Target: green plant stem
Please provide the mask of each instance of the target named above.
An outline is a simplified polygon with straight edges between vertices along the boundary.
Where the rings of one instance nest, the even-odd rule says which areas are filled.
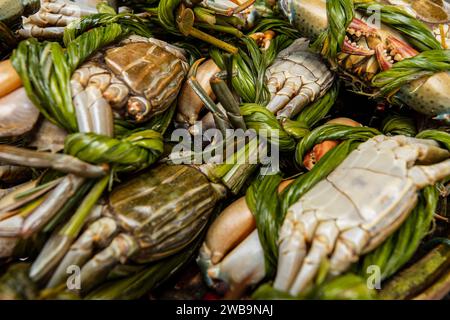
[[[226,33],[233,35],[238,38],[240,38],[244,36],[244,34],[236,28],[231,26],[223,25],[217,25],[219,24],[212,25],[205,23],[197,23],[196,26],[200,28],[203,28]]]
[[[88,194],[83,200],[79,207],[66,226],[61,230],[61,234],[74,238],[77,237],[83,226],[86,219],[91,212],[93,207],[100,197],[108,184],[110,178],[109,174],[98,181],[91,190]]]
[[[215,25],[216,23],[216,18],[214,14],[212,14],[212,11],[201,7],[194,7],[193,9],[196,20],[204,22],[208,24],[209,25]]]
[[[446,272],[445,272],[442,277],[437,280],[434,284],[418,295],[413,298],[415,300],[440,300],[444,298],[450,291],[450,270]]]
[[[203,41],[211,44],[223,50],[233,54],[237,54],[238,50],[236,47],[214,37],[204,32],[194,28],[190,28],[189,35],[193,37]]]
[[[226,111],[228,116],[229,120],[235,129],[241,129],[246,130],[246,125],[244,121],[243,117],[240,111],[239,105],[224,80],[220,79],[219,77],[213,76],[210,81],[211,88],[219,101]]]
[[[438,277],[439,277],[441,271],[447,269],[450,265],[450,247],[447,245],[439,245],[428,253],[427,255],[411,266],[395,276],[384,286],[380,292],[380,298],[391,300],[389,299],[401,300],[413,297],[419,293]]]

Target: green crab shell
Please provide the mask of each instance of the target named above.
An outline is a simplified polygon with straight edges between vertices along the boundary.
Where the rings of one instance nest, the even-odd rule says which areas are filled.
[[[163,164],[140,175],[121,185],[111,192],[109,199],[109,206],[116,219],[122,228],[134,236],[140,246],[140,251],[132,258],[135,262],[144,263],[160,259],[170,255],[182,249],[195,239],[205,226],[211,213],[221,196],[205,176],[197,170],[192,167],[184,165],[167,165]]]

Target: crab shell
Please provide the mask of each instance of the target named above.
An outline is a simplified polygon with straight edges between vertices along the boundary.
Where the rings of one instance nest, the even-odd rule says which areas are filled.
[[[132,92],[145,98],[150,105],[151,109],[150,113],[155,114],[159,113],[167,109],[175,99],[181,87],[182,82],[187,72],[187,64],[180,59],[180,55],[176,56],[174,50],[169,50],[169,45],[161,41],[141,41],[137,38],[132,38],[130,42],[122,46],[107,50],[105,56],[105,61],[107,65],[113,72],[117,76],[126,83]]]
[[[156,168],[142,174],[119,186],[112,191],[109,197],[109,208],[120,227],[128,233],[132,235],[139,245],[139,250],[133,257],[134,261],[141,263],[157,260],[173,254],[188,245],[204,228],[215,205],[222,196],[203,174],[190,166],[178,165],[161,165]]]
[[[400,90],[398,95],[401,100],[412,108],[421,113],[428,115],[436,115],[450,112],[450,72],[440,72],[428,77],[421,78],[403,86]],[[312,0],[308,1],[294,0],[280,0],[279,3],[282,10],[296,28],[306,36],[310,38],[317,38],[321,32],[325,31],[328,25],[326,4],[326,0]],[[376,29],[370,28],[369,32],[375,31],[379,37],[381,43],[388,43],[389,39],[395,39],[402,42],[396,41],[397,48],[406,48],[400,42],[407,43],[401,34],[385,25],[381,24],[380,29]],[[356,13],[356,19],[362,17]],[[408,52],[410,56],[414,56],[413,52]]]
[[[152,38],[147,38],[136,36],[130,36],[118,45],[108,48],[102,53],[96,55],[74,72],[71,82],[74,103],[83,107],[92,108],[102,98],[120,113],[126,113],[133,121],[142,122],[166,110],[173,102],[177,96],[188,69],[188,65],[183,54],[183,50],[162,41]],[[123,110],[124,105],[128,106]]]

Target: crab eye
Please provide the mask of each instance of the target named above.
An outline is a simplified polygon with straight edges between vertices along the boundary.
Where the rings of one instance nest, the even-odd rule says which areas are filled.
[[[138,122],[141,122],[147,119],[150,112],[152,108],[151,107],[150,103],[145,98],[138,96],[134,96],[129,98],[128,102],[127,109],[128,114]]]

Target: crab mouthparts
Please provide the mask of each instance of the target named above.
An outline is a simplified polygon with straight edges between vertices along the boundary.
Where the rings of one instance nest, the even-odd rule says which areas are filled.
[[[376,48],[376,56],[382,70],[386,70],[390,69],[395,62],[403,61],[403,59],[412,57],[416,56],[419,52],[414,49],[406,43],[394,37],[390,36],[387,39],[387,46],[382,43],[378,44]]]
[[[131,97],[128,101],[127,110],[128,113],[135,121],[140,122],[144,121],[147,117],[151,109],[150,105],[144,98],[135,96]]]
[[[378,37],[376,29],[371,27],[363,21],[359,19],[354,18],[348,27],[346,31],[347,35],[345,37],[342,49],[342,52],[354,55],[367,56],[375,55],[375,51],[367,47],[367,43],[365,41],[366,38],[370,36],[374,37]]]

